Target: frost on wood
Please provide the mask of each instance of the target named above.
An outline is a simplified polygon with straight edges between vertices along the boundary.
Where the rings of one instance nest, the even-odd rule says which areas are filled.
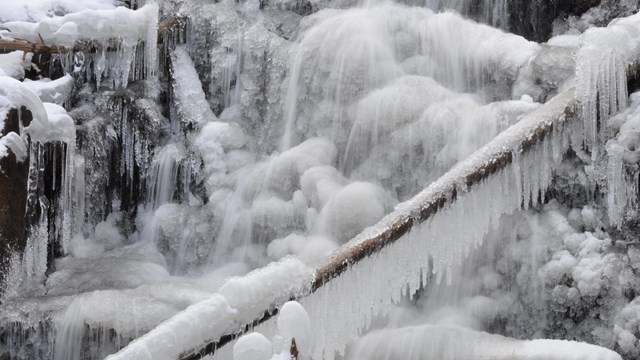
[[[157,4],[149,4],[136,11],[121,7],[111,10],[87,10],[58,17],[46,18],[38,22],[11,21],[3,23],[4,30],[0,30],[0,37],[11,48],[11,40],[15,40],[16,49],[36,52],[38,46],[49,48],[61,47],[72,49],[80,41],[96,42],[98,51],[93,54],[94,72],[98,89],[103,75],[112,75],[112,86],[118,88],[126,88],[130,77],[134,79],[149,78],[155,74],[157,66],[158,8]],[[140,42],[144,43],[143,56],[138,55],[136,49]],[[115,39],[117,50],[112,54],[108,50]],[[18,47],[26,41],[23,49]]]

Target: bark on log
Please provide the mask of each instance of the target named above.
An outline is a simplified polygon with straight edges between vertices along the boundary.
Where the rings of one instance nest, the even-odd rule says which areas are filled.
[[[26,215],[27,197],[27,187],[29,172],[29,158],[20,162],[10,150],[8,155],[0,159],[0,285],[4,284],[7,269],[9,265],[11,255],[16,252],[22,254],[26,245],[27,235],[27,219]],[[31,112],[23,107],[20,111],[16,109],[10,110],[5,121],[5,125],[0,137],[12,132],[19,134],[21,126],[28,126],[32,118]],[[4,287],[0,286],[0,293]]]

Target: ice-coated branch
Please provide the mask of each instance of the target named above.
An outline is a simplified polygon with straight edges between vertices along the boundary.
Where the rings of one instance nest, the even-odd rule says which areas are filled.
[[[73,47],[51,44],[47,44],[41,40],[35,41],[31,41],[19,39],[4,39],[0,38],[0,53],[8,53],[14,51],[22,51],[36,55],[62,54],[72,52],[78,52],[83,51],[96,52],[98,49],[97,43],[93,41],[76,41]],[[157,37],[159,42],[163,41],[164,37],[172,32],[183,30],[187,23],[187,19],[183,17],[173,17],[164,20],[158,24]],[[110,44],[107,49],[109,51],[117,51],[119,42],[115,37],[107,42]]]
[[[334,280],[352,272],[353,267],[364,262],[373,255],[379,254],[383,258],[385,249],[397,247],[391,245],[403,239],[419,225],[430,220],[435,223],[438,219],[433,218],[456,202],[472,193],[471,188],[482,184],[493,178],[502,178],[506,168],[514,162],[514,157],[525,157],[527,152],[552,137],[554,127],[561,131],[567,121],[572,120],[576,103],[575,91],[571,89],[555,98],[517,124],[501,134],[485,147],[479,150],[411,200],[399,206],[397,210],[380,221],[377,225],[366,230],[324,261],[316,270],[306,291],[299,293],[290,293],[291,298],[303,300],[324,293]],[[223,331],[224,323],[216,332],[221,336],[213,337],[198,347],[181,351],[178,358],[183,360],[200,358],[205,355],[212,354],[218,349],[231,342],[238,336],[271,319],[277,311],[277,307],[272,304],[264,307],[259,316],[238,326],[238,322],[226,323],[233,326]],[[162,336],[168,334],[155,330],[136,341],[134,347],[129,347],[108,359],[123,359],[132,354],[140,355],[139,359],[147,359],[142,351],[136,349],[149,349],[160,342],[152,333]],[[513,207],[528,206],[529,201],[536,204],[538,193],[544,193],[544,186],[530,186],[528,192],[536,194],[536,199],[529,195],[513,202]],[[168,331],[168,323],[163,323],[159,328]],[[271,271],[278,272],[277,265],[272,265]],[[179,316],[187,316],[188,311]],[[299,354],[304,357],[308,354]],[[344,339],[345,343],[350,339]]]

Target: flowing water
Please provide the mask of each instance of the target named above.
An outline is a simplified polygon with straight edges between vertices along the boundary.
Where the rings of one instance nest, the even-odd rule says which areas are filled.
[[[118,119],[119,133],[113,132],[121,154],[118,183],[142,194],[133,206],[122,205],[134,200],[116,197],[107,207],[96,196],[89,179],[96,181],[89,158],[71,152],[63,160],[62,242],[64,253],[45,281],[45,233],[36,230],[30,238],[24,269],[29,285],[24,292],[9,293],[9,302],[33,295],[45,296],[36,313],[53,321],[55,349],[41,358],[68,359],[98,358],[116,350],[191,304],[211,296],[229,276],[242,274],[288,255],[296,255],[312,266],[416,193],[554,95],[574,73],[576,41],[550,51],[544,46],[507,32],[510,23],[507,0],[483,2],[480,15],[485,24],[468,19],[471,0],[432,0],[403,2],[375,1],[358,4],[338,0],[313,3],[314,12],[300,12],[303,2],[282,1],[271,4],[225,0],[214,4],[186,0],[160,3],[161,15],[183,14],[191,19],[185,42],[168,53],[169,68],[153,68],[155,58],[147,47],[144,62],[136,57],[135,46],[129,44],[114,55],[92,54],[97,89],[104,88],[106,98],[144,77],[144,101],[169,102],[167,111],[158,111],[150,127],[162,134],[147,140],[144,127],[129,116],[126,103],[105,109]],[[455,327],[437,333],[431,325],[417,325],[417,331],[382,332],[354,345],[353,359],[372,359],[369,345],[389,336],[398,337],[419,359],[425,347],[440,349],[435,358],[456,358],[454,339],[477,338],[475,333]],[[479,295],[474,290],[497,276],[495,244],[489,243],[466,265],[453,288],[444,286],[421,306],[438,310],[445,303]],[[487,275],[480,286],[463,281],[480,267]],[[379,359],[412,358],[395,347]],[[96,225],[90,222],[99,204],[108,211]],[[529,276],[541,266],[534,257]],[[553,81],[544,76],[552,69],[556,70]],[[453,324],[480,329],[461,320]],[[39,336],[52,336],[46,329]],[[534,289],[536,276],[530,276]]]

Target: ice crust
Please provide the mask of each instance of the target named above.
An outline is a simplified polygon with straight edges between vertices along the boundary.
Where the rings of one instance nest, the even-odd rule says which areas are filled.
[[[173,51],[171,56],[173,73],[173,77],[175,80],[173,92],[176,97],[175,104],[181,121],[188,123],[192,123],[196,126],[203,126],[208,122],[217,120],[206,99],[205,93],[199,85],[200,81],[193,63],[186,49],[179,47]]]
[[[68,74],[57,79],[53,80],[47,78],[34,81],[27,79],[25,79],[23,83],[28,87],[35,91],[43,102],[54,103],[62,106],[68,98],[74,86],[74,81],[72,76]]]

